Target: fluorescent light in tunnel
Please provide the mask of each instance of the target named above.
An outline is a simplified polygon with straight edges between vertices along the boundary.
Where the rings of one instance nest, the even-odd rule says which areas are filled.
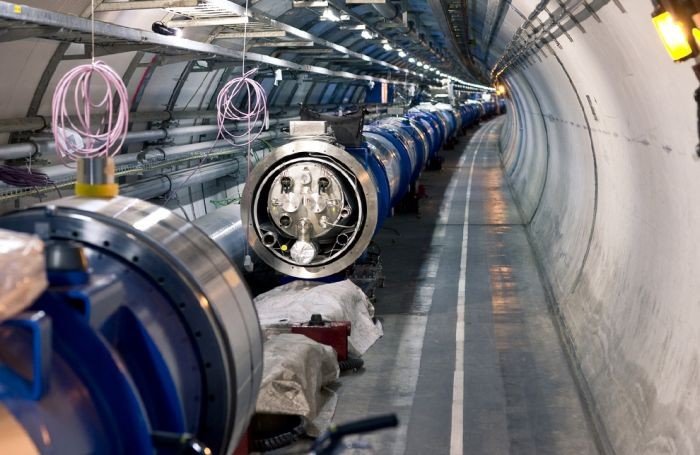
[[[403,50],[400,49],[399,48],[398,53],[401,58],[405,58],[407,55]]]
[[[361,33],[361,37],[365,39],[371,39],[373,38],[373,34],[369,31],[367,30],[363,30]]]
[[[321,16],[322,20],[336,22],[340,21],[340,17],[330,8],[326,8]]]
[[[383,44],[384,51],[385,50],[389,51],[393,49],[391,45],[387,43]]]
[[[410,57],[409,60],[410,63],[416,63],[416,59],[412,57]]]

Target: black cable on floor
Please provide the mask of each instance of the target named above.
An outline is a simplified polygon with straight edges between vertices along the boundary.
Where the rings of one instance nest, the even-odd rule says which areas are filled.
[[[364,360],[360,358],[348,358],[347,360],[339,361],[339,367],[341,372],[362,369],[364,365]]]
[[[254,433],[251,437],[249,449],[252,451],[263,452],[280,449],[288,446],[298,441],[305,433],[304,419],[297,416],[289,416],[292,417],[298,417],[298,424],[288,431],[284,431],[278,434],[273,435],[260,438],[255,438]]]

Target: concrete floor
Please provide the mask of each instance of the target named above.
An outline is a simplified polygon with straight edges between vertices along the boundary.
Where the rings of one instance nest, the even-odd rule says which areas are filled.
[[[390,219],[376,240],[382,249],[387,285],[378,291],[377,313],[384,323],[385,336],[365,355],[366,369],[360,373],[342,376],[335,422],[343,422],[389,412],[397,412],[402,426],[361,438],[371,443],[376,454],[579,454],[597,453],[596,445],[547,305],[543,289],[525,231],[502,170],[498,150],[498,132],[503,118],[497,118],[472,131],[453,151],[445,151],[446,162],[442,172],[425,172],[420,183],[425,184],[429,197],[421,203],[421,217],[402,215]],[[464,212],[470,195],[469,210]]]

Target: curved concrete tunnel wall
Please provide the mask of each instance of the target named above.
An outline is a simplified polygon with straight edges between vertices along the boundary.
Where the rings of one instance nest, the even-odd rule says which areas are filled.
[[[507,72],[505,81],[511,95],[511,108],[501,137],[502,159],[548,285],[558,309],[609,444],[617,454],[700,453],[700,329],[700,284],[695,267],[700,256],[700,247],[695,238],[700,217],[696,196],[700,190],[699,163],[693,154],[696,143],[696,109],[692,94],[697,84],[689,63],[676,65],[669,60],[650,22],[650,2],[628,1],[624,15],[612,2],[598,12],[602,22],[586,21],[586,34],[570,29],[573,42],[559,38],[563,48],[530,66]]]

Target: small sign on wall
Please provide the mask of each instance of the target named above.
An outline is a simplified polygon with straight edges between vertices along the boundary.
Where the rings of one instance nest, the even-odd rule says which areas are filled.
[[[365,102],[369,104],[390,104],[394,102],[394,85],[386,82],[382,82],[369,87],[368,86]]]

